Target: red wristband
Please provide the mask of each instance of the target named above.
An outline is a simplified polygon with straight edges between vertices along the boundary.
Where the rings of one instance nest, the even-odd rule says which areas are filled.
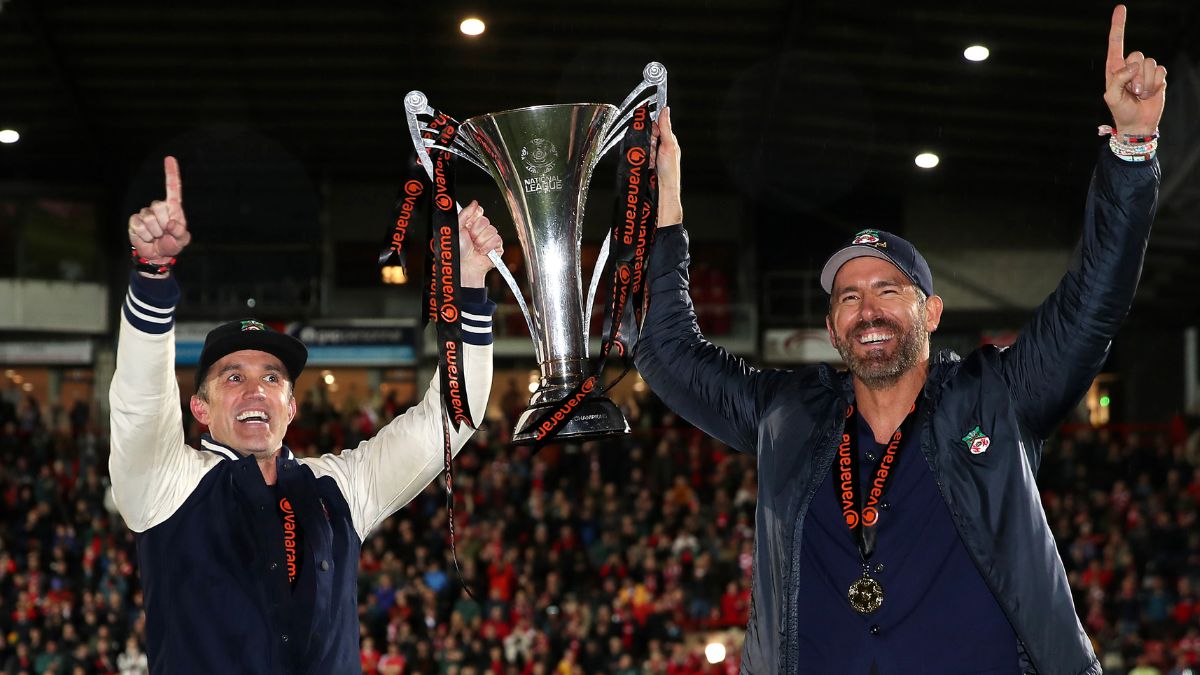
[[[175,257],[170,257],[164,262],[159,263],[151,262],[149,259],[139,256],[136,247],[131,247],[131,254],[134,264],[134,269],[139,272],[143,272],[149,274],[160,275],[169,273],[177,261]]]

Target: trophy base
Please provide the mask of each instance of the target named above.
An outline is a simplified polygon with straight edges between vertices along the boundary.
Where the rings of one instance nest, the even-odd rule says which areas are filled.
[[[628,423],[619,409],[609,398],[601,396],[591,396],[581,402],[574,417],[563,426],[555,439],[576,441],[615,435],[629,434],[630,428]],[[561,405],[560,401],[532,404],[521,415],[516,425],[512,439],[513,445],[535,445],[538,441],[537,429],[531,428],[543,415]]]

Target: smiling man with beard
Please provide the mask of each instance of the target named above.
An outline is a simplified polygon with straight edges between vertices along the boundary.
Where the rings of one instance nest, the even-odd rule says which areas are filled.
[[[932,293],[932,276],[925,260],[910,243],[895,235],[878,230],[866,230],[855,235],[850,244],[833,255],[825,265],[821,278],[822,287],[831,297],[827,325],[831,342],[852,374],[871,390],[883,390],[895,386],[908,373],[928,359],[930,333],[935,330],[942,311],[942,299]]]
[[[678,414],[735,449],[757,455],[758,481],[752,603],[741,663],[742,673],[885,675],[933,674],[1014,675],[1098,675],[1101,667],[1074,609],[1070,587],[1041,503],[1035,478],[1045,440],[1089,388],[1134,297],[1158,196],[1157,127],[1164,106],[1165,70],[1139,52],[1123,53],[1125,7],[1118,6],[1110,26],[1104,97],[1117,127],[1100,154],[1084,210],[1082,239],[1064,277],[1008,350],[985,346],[961,358],[948,350],[931,357],[929,340],[944,310],[926,261],[912,244],[885,230],[859,231],[827,260],[819,281],[831,298],[825,327],[848,370],[822,365],[791,371],[757,369],[703,339],[688,293],[688,238],[682,227],[679,148],[668,110],[660,116],[654,136],[660,191],[658,241],[651,260],[650,305],[636,354],[637,367],[652,389]]]

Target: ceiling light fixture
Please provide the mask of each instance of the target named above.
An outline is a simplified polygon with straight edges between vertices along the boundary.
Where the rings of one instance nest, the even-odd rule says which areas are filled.
[[[964,58],[970,61],[979,62],[986,60],[990,56],[990,51],[985,46],[979,45],[973,45],[966,48],[963,53]]]
[[[474,37],[480,35],[485,31],[486,27],[485,23],[481,19],[474,17],[470,17],[463,20],[460,24],[460,31],[465,35]]]
[[[931,169],[937,166],[940,161],[939,155],[929,152],[924,152],[917,155],[914,161],[917,166],[924,169]]]
[[[18,142],[20,135],[16,130],[10,129],[0,130],[0,143],[11,144]]]

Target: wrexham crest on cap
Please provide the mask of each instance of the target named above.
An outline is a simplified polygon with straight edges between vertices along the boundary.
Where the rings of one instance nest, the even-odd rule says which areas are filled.
[[[241,322],[241,331],[262,331],[266,329],[261,322],[254,320],[245,320]]]
[[[989,447],[991,442],[989,437],[982,431],[980,426],[976,426],[975,428],[964,436],[962,440],[968,447],[972,454],[983,454]]]
[[[867,245],[874,246],[878,248],[882,248],[887,246],[886,242],[881,241],[879,230],[864,230],[856,234],[852,242],[853,245]]]

